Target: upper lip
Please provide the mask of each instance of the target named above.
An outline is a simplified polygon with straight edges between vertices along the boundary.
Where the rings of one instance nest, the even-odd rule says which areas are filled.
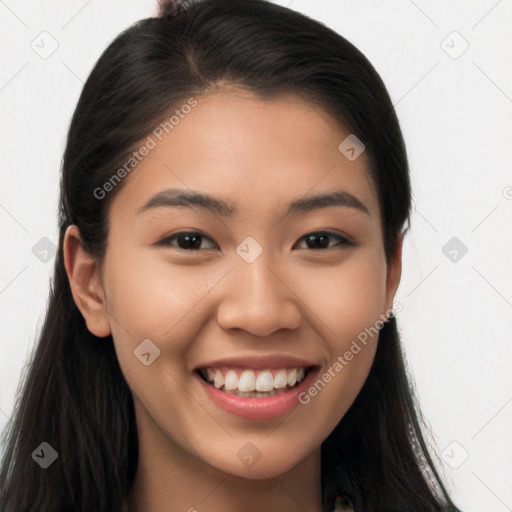
[[[260,369],[270,368],[275,369],[301,367],[310,367],[319,366],[320,363],[292,355],[280,354],[275,354],[271,355],[257,355],[232,357],[219,359],[201,364],[195,367],[195,370],[206,368],[235,367],[242,367],[254,369]]]

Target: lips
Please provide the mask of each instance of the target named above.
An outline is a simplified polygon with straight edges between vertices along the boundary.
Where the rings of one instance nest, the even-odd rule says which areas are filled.
[[[215,368],[226,367],[230,368],[239,367],[255,370],[288,368],[299,367],[309,367],[320,366],[319,362],[295,356],[296,355],[275,354],[271,355],[257,355],[242,357],[236,357],[224,358],[206,362],[197,365],[193,370],[198,370],[202,368]]]
[[[216,406],[234,415],[250,421],[265,421],[274,420],[287,414],[301,403],[298,398],[300,394],[310,387],[320,370],[321,366],[316,364],[311,366],[304,366],[285,368],[287,375],[293,375],[296,368],[306,368],[303,379],[292,387],[287,382],[285,387],[276,390],[274,378],[274,387],[271,391],[263,392],[254,391],[250,392],[242,392],[237,388],[230,391],[225,390],[225,386],[221,385],[221,389],[215,387],[214,383],[208,383],[207,379],[201,375],[205,372],[213,371],[213,367],[208,366],[200,367],[193,372],[206,397]],[[258,369],[243,367],[236,367],[237,371],[246,372],[262,375],[267,373],[278,374],[284,368],[266,368]],[[234,371],[237,377],[234,367],[221,366],[215,369],[224,370],[227,376],[230,371]],[[247,359],[245,364],[251,364]]]

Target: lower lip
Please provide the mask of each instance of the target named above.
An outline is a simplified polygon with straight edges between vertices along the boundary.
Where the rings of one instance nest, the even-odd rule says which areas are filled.
[[[268,420],[277,418],[289,412],[299,403],[298,399],[298,395],[306,390],[309,386],[319,368],[313,368],[299,384],[295,387],[286,392],[277,395],[266,397],[244,397],[231,393],[220,390],[204,381],[200,376],[196,374],[208,397],[218,406],[231,413],[250,420]]]

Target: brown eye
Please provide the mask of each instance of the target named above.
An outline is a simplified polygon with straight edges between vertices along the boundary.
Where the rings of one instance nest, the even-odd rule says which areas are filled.
[[[346,246],[350,246],[355,245],[345,237],[336,233],[321,231],[317,232],[314,232],[304,236],[298,241],[305,241],[308,249],[330,249],[339,246],[343,247]],[[334,246],[329,246],[330,242],[333,238],[339,241]]]
[[[162,246],[170,246],[187,251],[192,252],[201,250],[201,242],[204,240],[209,240],[213,242],[213,246],[206,249],[216,248],[218,246],[210,238],[203,234],[199,232],[181,232],[173,235],[164,239],[157,243],[157,245]],[[176,243],[172,242],[176,241]]]

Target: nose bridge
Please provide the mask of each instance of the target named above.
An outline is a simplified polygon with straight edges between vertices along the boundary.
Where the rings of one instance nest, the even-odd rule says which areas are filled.
[[[259,256],[256,260],[250,263],[243,261],[236,262],[235,273],[239,276],[240,292],[240,297],[242,300],[247,299],[260,305],[269,305],[280,298],[284,299],[281,281],[276,276],[275,263],[272,269],[273,259],[267,250]]]
[[[259,336],[265,336],[276,330],[284,328],[295,329],[300,325],[301,315],[298,301],[289,287],[285,284],[274,258],[269,251],[261,250],[257,255],[255,246],[249,240],[246,247],[243,243],[236,249],[238,254],[234,260],[234,267],[230,274],[225,293],[218,311],[218,324],[225,329],[236,328],[245,330]]]

